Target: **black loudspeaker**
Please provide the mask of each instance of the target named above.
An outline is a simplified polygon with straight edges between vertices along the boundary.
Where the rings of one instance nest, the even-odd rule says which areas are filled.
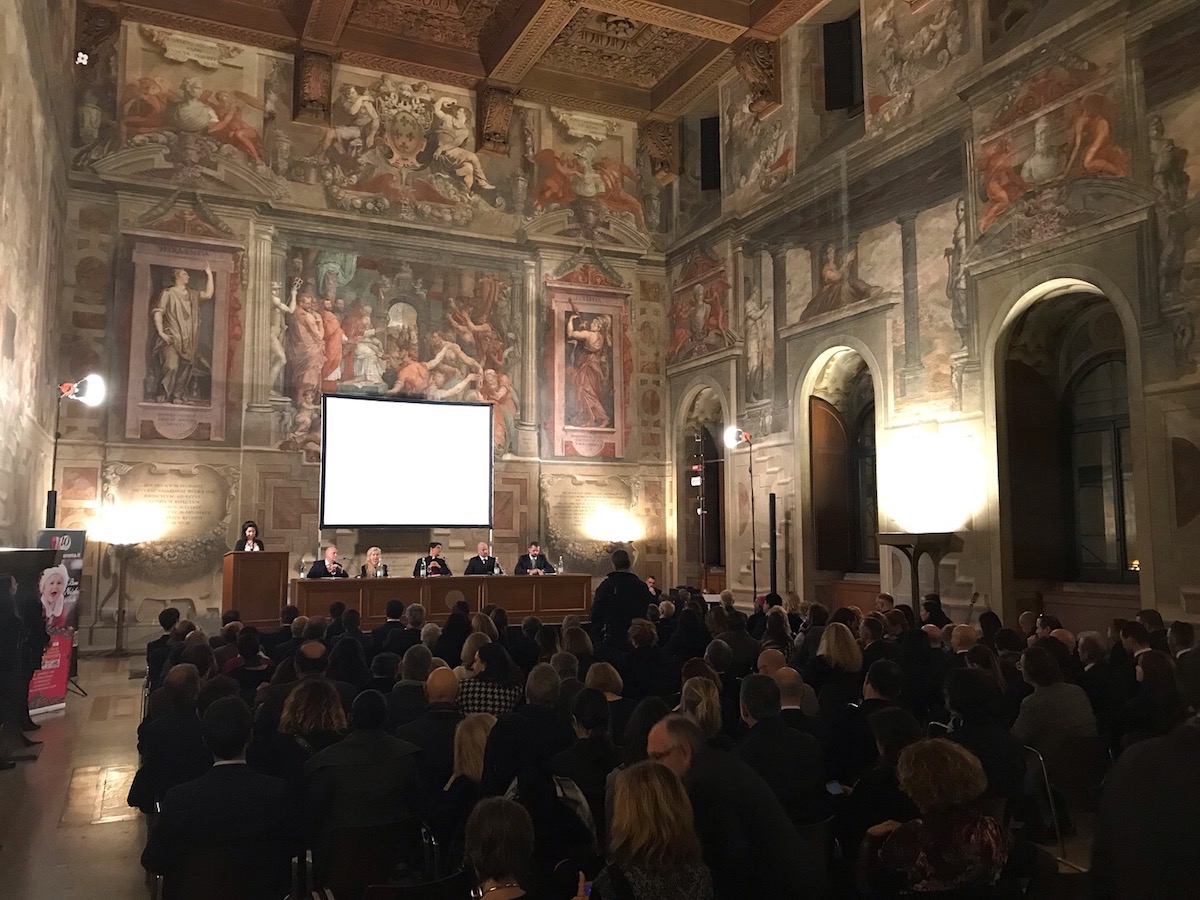
[[[720,120],[719,116],[700,119],[700,178],[702,191],[719,190],[721,186],[721,159]]]
[[[863,106],[863,82],[862,65],[861,18],[858,13],[845,20],[828,23],[823,26],[823,50],[824,62],[825,106],[826,110],[848,110]]]
[[[777,584],[777,524],[776,497],[775,493],[770,493],[768,499],[769,529],[770,591],[773,595],[778,593]]]

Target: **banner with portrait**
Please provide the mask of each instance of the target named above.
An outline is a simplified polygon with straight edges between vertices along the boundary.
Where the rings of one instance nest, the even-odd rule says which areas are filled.
[[[29,689],[29,707],[32,714],[47,712],[64,707],[69,680],[75,673],[75,632],[78,627],[80,589],[86,533],[80,530],[42,530],[37,533],[37,548],[55,551],[54,564],[43,569],[37,578],[37,590],[42,616],[50,639],[42,657],[40,669],[34,672]]]

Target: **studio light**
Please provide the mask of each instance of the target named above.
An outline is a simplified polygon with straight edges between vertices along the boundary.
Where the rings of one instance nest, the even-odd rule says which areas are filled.
[[[47,493],[45,523],[47,529],[56,528],[57,501],[56,480],[58,443],[61,436],[60,427],[62,400],[67,399],[76,400],[89,407],[96,407],[102,404],[106,397],[106,385],[102,376],[92,373],[74,383],[66,382],[59,385],[60,393],[56,404],[51,471],[51,485]]]
[[[724,442],[726,447],[730,449],[734,449],[742,443],[750,443],[751,439],[751,435],[741,429],[737,426],[731,426],[724,431]]]
[[[89,64],[90,58],[86,52],[78,51],[76,55],[75,61],[77,65],[85,66]]]

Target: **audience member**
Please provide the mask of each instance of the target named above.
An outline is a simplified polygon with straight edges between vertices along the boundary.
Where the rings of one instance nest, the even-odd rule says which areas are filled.
[[[863,852],[877,890],[887,896],[897,893],[949,891],[988,887],[996,881],[1008,860],[1009,842],[1002,825],[970,805],[986,790],[987,780],[979,761],[965,749],[946,739],[925,739],[902,749],[896,766],[901,787],[919,809],[920,817],[904,824],[891,820],[869,827]]]
[[[471,633],[463,644],[459,659],[459,665],[454,667],[454,674],[461,680],[466,680],[474,676],[474,672],[472,667],[479,648],[492,642],[490,637],[485,632],[476,631]]]
[[[577,676],[580,680],[585,679],[590,666],[596,661],[591,638],[582,627],[575,626],[564,630],[562,636],[562,650],[573,655],[577,661],[578,672]]]
[[[293,656],[298,650],[303,641],[303,636],[309,621],[307,616],[297,616],[291,623],[288,637],[275,643],[268,654],[276,665]]]
[[[253,705],[259,687],[269,682],[274,669],[269,659],[262,654],[260,639],[257,632],[248,629],[239,634],[237,644],[238,654],[229,671],[222,674],[229,674],[239,685],[243,700],[249,705]]]
[[[470,620],[466,613],[458,612],[452,612],[449,616],[433,651],[433,655],[449,662],[460,658],[463,645],[471,633]]]
[[[379,691],[386,697],[390,694],[394,687],[400,674],[401,658],[392,652],[381,652],[372,658],[370,664],[370,677],[366,689]]]
[[[324,644],[317,641],[306,641],[294,656],[296,680],[273,682],[260,697],[254,721],[254,739],[250,748],[250,765],[259,767],[258,752],[264,749],[279,729],[284,706],[292,692],[308,681],[319,680],[329,683],[336,691],[341,701],[342,710],[350,707],[357,692],[353,685],[328,679],[326,673],[328,655]],[[276,678],[281,674],[277,671]]]
[[[1090,877],[1093,897],[1099,900],[1124,900],[1130,898],[1181,898],[1195,895],[1200,879],[1200,853],[1196,853],[1196,835],[1200,833],[1200,748],[1200,719],[1194,718],[1165,736],[1149,739],[1128,747],[1105,780],[1093,847]]]
[[[283,779],[295,794],[300,794],[304,782],[304,772],[307,762],[318,753],[342,740],[347,730],[347,720],[334,683],[324,678],[302,679],[289,694],[283,708],[277,731],[270,736],[262,758],[255,766],[263,772]]]
[[[995,639],[996,635],[1003,627],[1003,623],[999,615],[991,610],[985,610],[979,617],[979,626],[981,634],[980,642],[996,652]]]
[[[704,732],[710,745],[723,750],[731,750],[734,742],[723,730],[724,720],[720,691],[708,677],[699,676],[689,678],[683,683],[677,711],[692,718]]]
[[[827,720],[841,711],[843,707],[861,697],[862,678],[862,653],[849,628],[840,622],[829,623],[822,633],[817,653],[804,673],[804,680],[813,687],[818,699],[821,716]]]
[[[482,633],[487,635],[490,641],[499,641],[499,632],[494,622],[490,616],[480,612],[471,617],[472,631],[476,633]]]
[[[799,828],[825,819],[830,813],[829,795],[825,789],[825,772],[822,747],[816,738],[790,727],[780,718],[781,694],[775,680],[766,675],[754,674],[742,679],[740,697],[740,716],[749,729],[733,750],[733,754],[755,771],[769,786],[793,824]]]
[[[983,644],[977,644],[964,654],[968,669],[980,671],[996,689],[992,699],[994,715],[1006,730],[1011,728],[1017,717],[1022,699],[1030,690],[1029,686],[1022,680],[1020,672],[1015,665],[1000,660],[992,649]]]
[[[344,682],[353,685],[357,691],[364,690],[371,677],[363,644],[347,628],[334,642],[329,655],[328,676],[332,680]],[[344,616],[349,616],[353,610],[348,610]]]
[[[695,609],[687,607],[678,612],[678,623],[666,648],[667,654],[676,661],[681,662],[703,655],[711,638],[700,616]]]
[[[900,788],[896,767],[900,751],[924,737],[923,728],[909,711],[900,707],[889,707],[873,713],[867,721],[876,745],[877,757],[875,763],[863,772],[855,783],[841,785],[845,798],[837,807],[838,834],[843,843],[846,857],[853,860],[857,857],[857,851],[869,827],[890,820],[905,822],[917,817],[918,813],[910,798]]]
[[[202,719],[205,744],[217,762],[202,776],[169,789],[163,801],[161,812],[150,833],[140,862],[147,871],[165,876],[168,897],[177,890],[173,883],[182,876],[198,853],[218,854],[224,868],[219,874],[226,883],[226,895],[250,897],[283,897],[290,891],[291,859],[301,848],[295,808],[284,781],[256,773],[245,765],[245,755],[253,724],[251,712],[239,698],[229,697],[213,702]]]
[[[643,581],[630,571],[632,563],[628,552],[622,548],[614,551],[611,558],[613,569],[596,590],[591,609],[591,621],[605,645],[624,649],[628,631],[633,619],[644,616],[647,607],[654,599]]]
[[[489,713],[475,713],[464,718],[459,722],[454,733],[451,774],[446,782],[439,786],[433,800],[429,805],[428,820],[432,831],[448,860],[462,859],[464,835],[469,816],[482,796],[481,783],[483,775],[485,747],[497,720]]]
[[[1134,696],[1126,702],[1118,715],[1117,724],[1120,745],[1126,747],[1137,741],[1165,735],[1184,720],[1186,715],[1185,708],[1180,696],[1172,662],[1168,655],[1156,649],[1136,656],[1136,674],[1138,689]]]
[[[551,626],[543,625],[534,633],[534,641],[538,649],[537,663],[549,663],[550,659],[560,648],[558,631]]]
[[[390,735],[384,730],[387,722],[387,707],[385,697],[377,691],[365,691],[356,697],[351,712],[349,733],[342,739],[311,756],[304,765],[306,786],[305,831],[312,843],[314,854],[314,877],[318,886],[323,885],[334,831],[340,828],[361,828],[401,824],[417,816],[418,787],[418,757],[422,750],[413,744]]]
[[[869,726],[869,717],[878,711],[898,705],[905,678],[898,664],[890,660],[879,660],[868,670],[862,689],[862,701],[857,704],[845,704],[840,708],[824,716],[830,727],[831,776],[842,783],[854,783],[868,767],[874,764],[877,756],[876,742]]]
[[[951,623],[950,619],[943,610],[941,598],[938,594],[927,594],[921,604],[921,624],[931,624],[940,629]]]
[[[1186,707],[1194,713],[1200,712],[1200,653],[1195,652],[1195,630],[1191,623],[1181,620],[1175,620],[1168,631],[1168,643],[1170,652],[1173,656],[1182,699]]]
[[[437,624],[432,622],[428,622],[421,628],[420,643],[428,649],[429,649],[432,655],[441,637],[441,627]]]
[[[609,705],[602,692],[591,688],[584,688],[576,694],[571,706],[571,721],[576,740],[574,744],[555,755],[550,764],[554,775],[569,778],[582,791],[591,811],[599,846],[605,846],[606,825],[605,796],[608,776],[620,762],[619,754],[609,735]]]
[[[884,618],[869,616],[863,619],[859,626],[858,633],[859,642],[862,648],[862,669],[864,673],[869,670],[872,664],[880,660],[893,658],[895,651],[894,646],[885,640],[886,627]]]
[[[907,620],[903,614],[899,609],[892,609],[884,613],[885,631],[885,637],[894,643],[904,631],[908,630],[909,626]]]
[[[894,596],[886,592],[882,592],[876,596],[874,607],[876,611],[884,615],[893,610],[895,606]]]
[[[793,645],[793,639],[785,610],[780,606],[773,606],[769,613],[765,614],[763,621],[763,627],[757,636],[747,623],[747,631],[753,637],[759,640],[760,652],[764,650],[773,650],[781,654],[790,653]]]
[[[475,674],[471,679],[462,682],[459,692],[459,708],[466,715],[485,711],[498,718],[512,711],[520,701],[523,691],[521,673],[503,646],[498,643],[484,644],[477,652],[472,667]]]
[[[1146,628],[1150,645],[1154,649],[1164,653],[1169,653],[1169,647],[1167,637],[1167,633],[1162,615],[1156,609],[1141,609],[1135,616],[1135,620]]]
[[[811,847],[803,842],[768,785],[745,763],[728,753],[708,747],[703,730],[687,716],[671,714],[652,728],[647,743],[647,755],[682,779],[695,813],[695,826],[704,859],[712,875],[716,897],[722,900],[742,900],[749,897],[790,898],[818,896],[824,891],[822,870]]]
[[[500,717],[489,738],[485,753],[484,775],[482,785],[485,794],[502,795],[521,772],[531,769],[541,772],[549,771],[551,761],[555,755],[571,745],[574,739],[568,723],[556,709],[560,681],[550,664],[538,663],[526,679],[525,703],[511,712]]]
[[[239,621],[234,621],[224,626],[219,633],[217,645],[212,647],[214,658],[218,671],[226,673],[226,666],[238,658],[238,638],[243,628],[243,624]]]
[[[1108,661],[1108,647],[1099,632],[1088,631],[1080,634],[1078,641],[1078,655],[1083,667],[1079,683],[1087,695],[1097,721],[1098,732],[1108,746],[1113,746],[1117,736],[1118,718],[1130,696],[1124,680]]]
[[[671,693],[678,684],[678,667],[672,663],[657,644],[657,631],[647,619],[637,618],[630,625],[627,636],[630,649],[621,663],[620,670],[624,685],[624,695],[635,701],[651,695],[663,695]]]
[[[188,663],[173,666],[167,674],[161,690],[165,695],[161,710],[152,718],[148,716],[139,726],[137,744],[140,766],[131,784],[127,799],[128,805],[150,815],[172,787],[202,776],[212,763],[212,756],[204,742],[204,734],[197,708],[200,681],[196,668]]]
[[[747,620],[744,614],[736,610],[730,610],[727,614],[728,629],[716,635],[716,639],[725,642],[732,650],[732,657],[727,670],[732,678],[738,679],[753,672],[761,648],[759,644],[747,631]]]
[[[827,767],[830,762],[830,734],[828,725],[819,718],[815,695],[796,670],[789,667],[785,667],[776,671],[773,677],[780,689],[781,701],[781,719],[786,725],[816,738],[824,751]]]
[[[518,874],[526,872],[535,853],[535,828],[530,816],[520,804],[504,798],[490,798],[479,803],[471,813],[465,827],[465,841],[466,855],[473,866],[478,883],[478,895],[493,900],[505,900],[529,896],[518,879]]]
[[[971,752],[980,762],[987,778],[987,794],[991,797],[1006,800],[1016,799],[1020,793],[1026,770],[1024,747],[996,716],[994,700],[997,688],[994,681],[978,669],[958,669],[948,674],[945,688],[946,704],[951,716],[949,738]]]
[[[1033,688],[1033,692],[1023,700],[1018,717],[1012,728],[1013,735],[1024,744],[1033,747],[1045,756],[1057,750],[1068,737],[1097,737],[1096,720],[1086,693],[1079,686],[1063,683],[1061,670],[1049,651],[1042,647],[1034,646],[1026,649],[1021,656],[1021,670],[1024,678]]]
[[[608,662],[597,662],[589,668],[585,681],[586,687],[596,689],[603,693],[609,704],[609,720],[610,734],[615,745],[622,745],[624,741],[624,732],[630,716],[638,701],[623,696],[624,682],[617,670]]]
[[[523,677],[537,664],[540,650],[536,642],[535,637],[542,624],[536,616],[526,616],[522,621],[520,627],[511,635],[507,648],[514,662],[520,669]]]
[[[566,716],[570,715],[571,704],[575,696],[584,686],[578,676],[579,672],[579,666],[577,658],[570,652],[560,651],[551,658],[550,664],[560,679],[560,685],[558,705],[559,712]]]
[[[235,680],[228,676],[215,676],[201,684],[197,702],[197,711],[201,718],[212,703],[226,697],[240,697],[241,693],[240,686]],[[264,689],[260,689],[261,694]]]
[[[446,784],[451,774],[455,730],[464,717],[457,707],[459,681],[448,667],[431,671],[424,684],[427,706],[414,720],[394,730],[396,737],[419,748],[418,771],[423,799],[428,801]]]
[[[386,696],[388,709],[388,730],[393,732],[398,728],[416,719],[426,708],[425,683],[432,670],[432,654],[422,645],[415,645],[405,652],[401,665],[401,677]]]
[[[680,780],[664,766],[642,761],[619,773],[615,779],[613,805],[612,840],[607,864],[595,878],[590,896],[595,900],[711,900],[714,896],[711,874],[703,861],[700,843],[696,833],[691,802]]]
[[[146,646],[146,653],[147,673],[157,673],[161,670],[169,651],[169,644],[172,638],[173,632],[181,617],[179,609],[172,607],[166,607],[159,613],[158,622],[164,633],[160,636],[148,642]],[[158,687],[157,683],[153,683],[152,687]]]

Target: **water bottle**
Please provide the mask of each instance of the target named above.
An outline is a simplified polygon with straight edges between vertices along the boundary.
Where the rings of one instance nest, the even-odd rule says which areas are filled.
[[[428,577],[428,564],[426,559],[422,557],[420,568],[420,577],[424,578]]]
[[[299,578],[303,579],[307,578],[307,570],[304,564],[303,557],[298,565],[298,570]]]
[[[558,558],[557,574],[564,574],[564,566],[563,557],[561,554]]]

